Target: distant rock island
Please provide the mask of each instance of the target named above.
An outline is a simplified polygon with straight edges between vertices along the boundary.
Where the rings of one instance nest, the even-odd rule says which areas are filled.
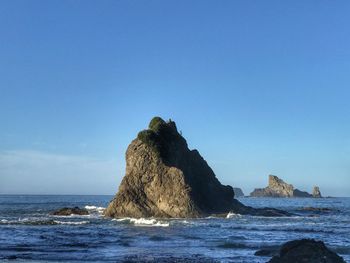
[[[234,187],[233,189],[234,191],[234,195],[236,198],[240,197],[244,197],[244,194],[241,188]]]
[[[210,167],[197,150],[189,150],[186,141],[178,131],[175,122],[170,120],[166,122],[159,117],[154,117],[151,121],[148,129],[141,131],[128,147],[126,154],[126,173],[119,188],[118,192],[105,211],[105,216],[116,217],[172,217],[181,218],[206,216],[212,214],[225,214],[229,212],[267,216],[278,216],[289,215],[288,213],[280,210],[267,208],[261,209],[255,209],[242,204],[234,198],[234,191],[232,187],[221,184]]]
[[[285,182],[281,179],[276,176],[272,175],[269,175],[269,183],[267,187],[263,188],[256,188],[250,195],[250,196],[255,197],[309,197],[322,198],[321,193],[319,187],[315,186],[311,195],[307,192],[298,190],[299,189],[294,189],[294,186]]]

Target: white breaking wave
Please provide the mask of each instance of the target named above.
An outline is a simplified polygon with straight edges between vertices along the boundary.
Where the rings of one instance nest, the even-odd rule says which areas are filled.
[[[169,226],[169,222],[159,221],[155,219],[137,218],[132,218],[127,217],[127,218],[112,219],[113,221],[124,222],[129,222],[139,226],[152,226],[167,227]]]
[[[75,222],[73,221],[61,221],[55,220],[53,221],[57,224],[70,225],[77,225],[86,224],[90,222],[88,221],[79,221]]]
[[[99,207],[91,205],[86,205],[85,208],[86,209],[93,212],[97,212],[101,214],[104,212],[105,208],[103,207]]]
[[[241,214],[237,214],[232,212],[229,212],[226,217],[227,219],[241,217],[243,216]]]

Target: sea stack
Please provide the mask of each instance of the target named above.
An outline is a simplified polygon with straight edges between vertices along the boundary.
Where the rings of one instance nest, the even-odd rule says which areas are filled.
[[[274,175],[269,175],[269,182],[267,187],[263,188],[256,188],[250,195],[250,196],[255,197],[321,197],[320,191],[318,187],[314,188],[313,194],[309,194],[308,192],[302,191],[298,189],[295,189],[293,185],[285,182],[281,179]]]
[[[229,212],[233,205],[234,192],[231,186],[225,186],[220,183],[212,170],[201,156],[197,150],[189,150],[186,141],[177,130],[176,123],[170,120],[166,122],[158,116],[151,120],[148,129],[140,132],[137,137],[129,146],[126,153],[126,174],[122,181],[115,199],[111,202],[106,211],[106,215],[116,217],[122,217],[126,216],[135,217],[196,217],[205,214]]]
[[[314,198],[321,198],[322,196],[320,190],[318,186],[314,186],[313,190],[312,195]]]
[[[141,131],[128,147],[126,154],[126,173],[115,197],[110,203],[105,212],[105,216],[116,217],[172,217],[181,218],[206,216],[212,214],[222,214],[230,212],[256,214],[270,216],[287,215],[288,213],[274,209],[255,209],[245,206],[234,199],[234,192],[232,187],[221,184],[210,167],[197,150],[189,150],[186,141],[178,131],[175,122],[170,120],[166,122],[158,116],[151,120],[148,130]]]

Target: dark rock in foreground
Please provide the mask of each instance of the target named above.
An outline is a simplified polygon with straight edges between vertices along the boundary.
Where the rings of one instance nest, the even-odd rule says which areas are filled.
[[[325,244],[321,241],[316,241],[312,239],[302,239],[298,240],[290,241],[282,245],[279,251],[279,254],[273,257],[268,263],[315,263],[345,263],[344,259],[336,254],[336,253],[328,249]]]
[[[70,207],[66,207],[61,209],[60,209],[56,211],[52,212],[52,215],[61,216],[78,215],[87,215],[89,214],[88,210],[77,207],[69,208]]]
[[[175,122],[171,121],[167,122],[156,116],[149,124],[149,129],[140,132],[128,147],[126,154],[126,173],[119,188],[118,192],[105,211],[105,216],[116,217],[174,217],[178,218],[207,216],[213,214],[224,214],[229,212],[258,215],[275,216],[288,215],[288,213],[274,209],[256,209],[245,206],[238,201],[234,199],[234,192],[232,187],[221,184],[210,167],[197,150],[189,150],[186,141],[177,130]]]
[[[244,194],[241,188],[238,188],[234,187],[233,190],[234,190],[234,194],[235,198],[242,197],[244,197]]]
[[[294,187],[292,184],[288,184],[286,183],[281,179],[276,176],[272,175],[269,175],[269,183],[267,187],[263,188],[256,188],[250,195],[250,196],[255,197],[317,197],[317,198],[321,197],[321,194],[319,188],[315,186],[313,190],[313,194],[310,194],[304,191],[300,191],[299,189],[294,189]]]

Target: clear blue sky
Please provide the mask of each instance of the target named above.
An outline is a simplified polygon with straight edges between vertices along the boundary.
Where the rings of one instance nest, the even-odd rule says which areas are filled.
[[[160,1],[34,1],[1,0],[0,8],[0,193],[114,194],[124,173],[124,156],[127,146],[140,130],[146,127],[153,115],[174,119],[191,147],[198,149],[223,183],[241,187],[247,194],[255,187],[266,186],[268,173],[275,174],[303,190],[311,191],[314,184],[319,185],[324,195],[350,196],[350,1]]]

